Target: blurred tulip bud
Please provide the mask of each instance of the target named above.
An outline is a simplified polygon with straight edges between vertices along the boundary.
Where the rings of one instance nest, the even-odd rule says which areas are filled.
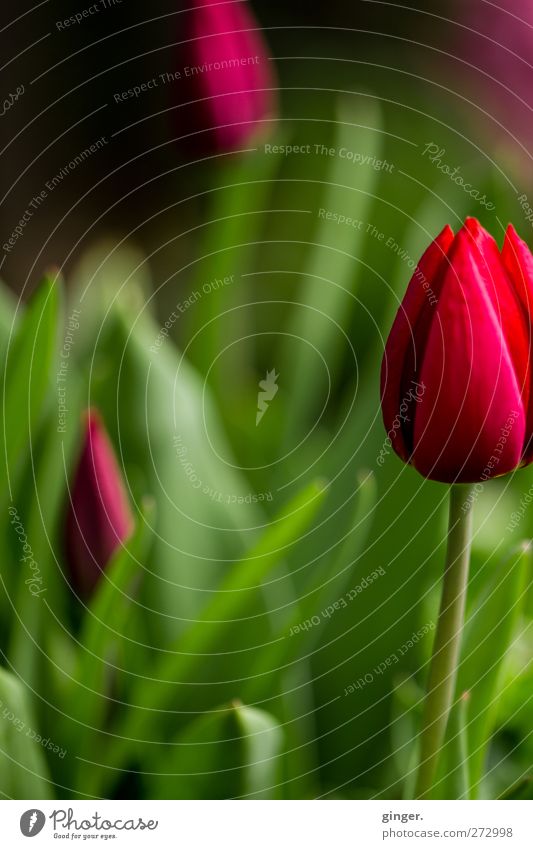
[[[66,545],[67,565],[75,587],[85,596],[90,595],[114,552],[130,535],[133,530],[134,522],[124,485],[113,449],[99,414],[94,410],[88,410],[84,416],[85,428],[84,441],[70,493],[71,498],[66,523]]]
[[[513,132],[528,148],[531,141],[531,109],[533,105],[533,69],[531,63],[531,55],[533,47],[533,5],[530,0],[509,0],[505,3],[494,3],[483,0],[462,0],[458,6],[458,13],[461,26],[454,29],[454,44],[451,49],[457,49],[466,66],[462,65],[460,73],[468,77],[469,85],[478,85],[481,108],[500,122],[502,137]],[[468,104],[467,115],[472,115],[472,105]]]
[[[413,465],[424,477],[445,482],[475,482],[498,476],[532,461],[533,405],[531,398],[531,315],[533,300],[533,258],[527,246],[509,225],[501,254],[492,236],[474,219],[469,217],[455,237],[448,225],[421,257],[397,314],[387,342],[382,365],[381,388],[383,418],[391,446],[404,461]]]
[[[221,3],[214,0],[191,0],[189,9],[180,16],[180,43],[177,48],[175,71],[179,75],[171,91],[178,91],[178,107],[175,111],[178,135],[182,146],[197,153],[225,153],[247,144],[255,137],[268,130],[268,122],[276,113],[276,85],[267,47],[257,23],[245,0],[227,0]]]

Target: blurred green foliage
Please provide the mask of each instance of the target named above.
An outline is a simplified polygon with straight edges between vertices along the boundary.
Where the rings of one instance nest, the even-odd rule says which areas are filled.
[[[64,759],[13,731],[13,722],[0,712],[0,790],[7,796],[45,797],[54,781],[56,795],[200,798],[410,797],[418,725],[432,637],[421,639],[395,663],[386,663],[420,628],[436,619],[445,537],[446,488],[423,480],[391,454],[382,466],[376,461],[385,439],[379,410],[379,367],[385,337],[415,262],[431,237],[448,221],[456,228],[466,213],[477,215],[498,235],[493,214],[481,210],[422,153],[431,138],[423,115],[413,110],[409,127],[396,105],[362,93],[327,104],[320,119],[284,126],[274,144],[310,145],[310,154],[287,156],[258,151],[219,169],[194,234],[195,258],[166,280],[152,281],[147,260],[133,245],[108,242],[87,251],[71,274],[67,304],[57,274],[45,280],[23,312],[3,294],[0,298],[0,347],[5,353],[3,377],[1,621],[0,698],[14,715],[67,752]],[[525,511],[518,530],[509,531],[510,514],[533,483],[533,467],[486,486],[478,499],[467,621],[458,686],[437,795],[493,797],[530,792],[522,780],[530,768],[531,630],[530,557],[520,542],[533,532],[533,511]],[[136,532],[110,563],[93,599],[81,600],[71,586],[61,538],[68,491],[81,437],[80,411],[92,404],[100,409],[115,446],[137,521]],[[503,177],[485,161],[468,164],[470,179],[495,200],[499,218],[517,217]],[[81,311],[67,375],[68,416],[65,432],[58,430],[57,383],[68,318],[72,308]],[[7,506],[13,505],[41,573],[44,595],[32,596]],[[255,426],[258,383],[272,367],[279,375],[279,390],[259,426]],[[439,141],[452,164],[466,157],[456,130],[441,124]],[[389,170],[314,150],[344,148],[393,166]],[[200,293],[161,336],[171,309]],[[213,281],[234,275],[234,284],[213,289]],[[339,223],[339,214],[361,223],[361,227]]]

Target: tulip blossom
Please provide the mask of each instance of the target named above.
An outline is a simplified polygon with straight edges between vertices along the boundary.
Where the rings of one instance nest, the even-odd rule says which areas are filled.
[[[115,550],[128,538],[133,529],[133,519],[124,485],[113,449],[100,417],[96,411],[90,409],[85,415],[85,431],[83,444],[70,494],[70,502],[66,525],[66,546],[67,564],[74,584],[84,596],[90,595]]]
[[[179,42],[175,56],[176,68],[172,91],[177,93],[178,107],[175,112],[180,143],[197,152],[208,153],[223,153],[248,144],[252,138],[266,128],[268,120],[274,116],[276,110],[275,81],[267,48],[257,23],[245,0],[227,0],[223,3],[212,0],[191,0],[190,7],[180,17]]]
[[[450,483],[476,482],[501,475],[532,461],[533,405],[531,393],[531,310],[533,302],[533,257],[512,226],[508,228],[501,253],[491,235],[474,218],[469,218],[455,236],[447,225],[423,255],[413,275],[387,341],[382,365],[381,386],[383,420],[393,448],[405,462],[412,464],[424,477]]]

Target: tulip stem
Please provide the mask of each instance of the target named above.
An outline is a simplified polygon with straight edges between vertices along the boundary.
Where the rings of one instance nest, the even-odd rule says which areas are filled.
[[[430,792],[435,780],[439,757],[444,743],[447,723],[454,697],[462,630],[463,626],[472,534],[472,507],[471,488],[454,484],[450,489],[449,520],[445,569],[437,629],[430,666],[427,690],[423,713],[420,741],[419,764],[416,783],[415,798],[430,798]]]

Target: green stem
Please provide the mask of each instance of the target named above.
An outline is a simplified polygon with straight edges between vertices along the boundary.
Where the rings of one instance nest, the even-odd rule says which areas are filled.
[[[471,488],[453,484],[450,490],[449,522],[446,561],[438,623],[430,666],[427,693],[423,712],[419,761],[415,793],[415,798],[428,798],[435,779],[439,756],[444,743],[447,722],[454,697],[468,578],[472,525],[472,509]]]

